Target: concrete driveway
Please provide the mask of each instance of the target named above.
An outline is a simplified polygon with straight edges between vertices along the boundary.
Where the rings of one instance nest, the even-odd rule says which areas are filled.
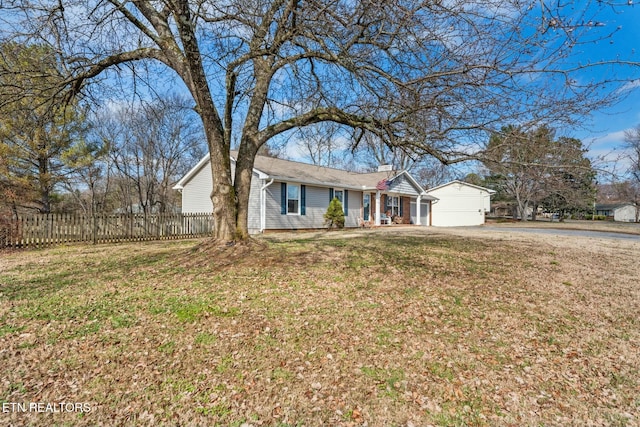
[[[504,227],[498,226],[486,225],[477,228],[488,231],[513,232],[532,233],[551,236],[565,236],[582,237],[599,238],[616,239],[636,241],[640,241],[640,234],[633,234],[622,232],[598,231],[579,229],[565,229],[542,227],[538,228],[534,227]]]

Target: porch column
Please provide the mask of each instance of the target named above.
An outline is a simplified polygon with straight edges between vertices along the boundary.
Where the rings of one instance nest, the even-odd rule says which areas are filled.
[[[421,199],[422,195],[418,195],[416,201],[416,225],[421,225]]]
[[[379,226],[380,226],[381,222],[380,223],[381,211],[381,194],[380,190],[376,190],[376,207],[375,220],[374,225]]]

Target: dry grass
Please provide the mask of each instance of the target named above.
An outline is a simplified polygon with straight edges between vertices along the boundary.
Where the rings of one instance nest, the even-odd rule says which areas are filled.
[[[197,241],[66,247],[1,255],[0,263],[0,399],[4,402],[88,402],[90,413],[0,413],[1,424],[58,425],[404,425],[581,425],[638,425],[640,421],[640,263],[640,245],[630,242],[589,245],[568,238],[547,243],[534,237],[482,232],[396,230],[269,236],[250,250],[203,248]]]

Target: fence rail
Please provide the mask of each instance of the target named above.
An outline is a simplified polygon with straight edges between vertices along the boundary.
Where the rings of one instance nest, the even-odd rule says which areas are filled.
[[[37,214],[0,217],[0,247],[35,247],[58,244],[82,242],[99,243],[189,238],[210,235],[214,226],[213,215],[209,213],[191,213],[187,214],[103,214],[87,215],[65,214]]]

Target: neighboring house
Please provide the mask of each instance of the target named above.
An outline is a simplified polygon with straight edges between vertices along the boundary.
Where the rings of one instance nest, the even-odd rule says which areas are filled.
[[[427,194],[439,199],[433,203],[431,220],[433,226],[465,226],[480,225],[485,223],[485,213],[490,211],[490,196],[496,192],[486,188],[456,180],[427,190]]]
[[[377,225],[388,222],[384,213],[390,213],[398,223],[430,225],[431,203],[435,198],[426,194],[423,189],[407,171],[382,171],[371,173],[358,173],[263,156],[256,156],[251,184],[248,225],[250,234],[271,230],[288,230],[325,228],[323,217],[331,200],[336,197],[341,201],[345,210],[345,227],[357,227],[366,222]],[[173,187],[182,192],[182,213],[213,212],[211,199],[212,179],[209,156],[207,155]],[[232,176],[235,172],[236,152],[231,152]]]
[[[617,204],[596,204],[596,215],[605,216],[615,221],[626,222],[637,222],[637,209],[635,205],[631,203],[621,203]]]

